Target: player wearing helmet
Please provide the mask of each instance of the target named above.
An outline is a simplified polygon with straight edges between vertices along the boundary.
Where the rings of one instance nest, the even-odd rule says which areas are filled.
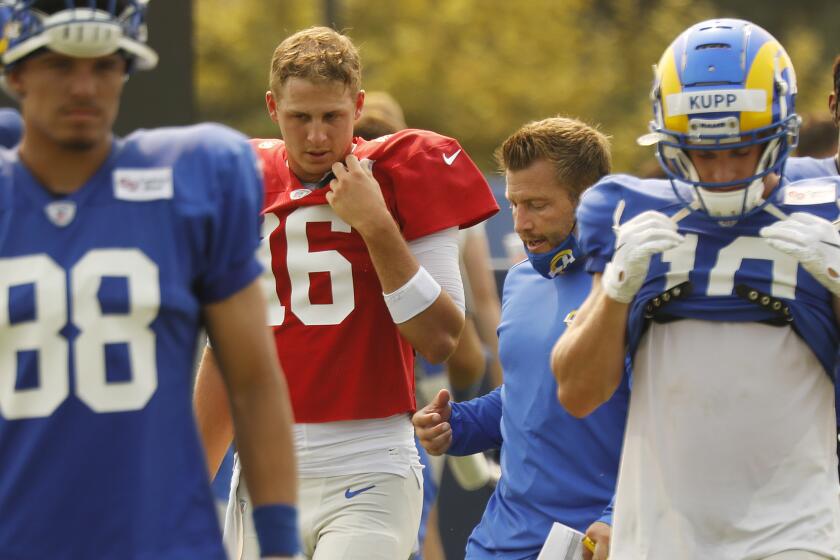
[[[840,154],[836,153],[829,156],[820,158],[810,157],[792,157],[785,168],[784,179],[791,182],[803,179],[827,176],[834,176],[840,174]],[[833,89],[829,94],[827,100],[828,107],[835,130],[840,126],[840,104],[838,104],[838,96],[840,96],[840,55],[835,58],[832,67],[832,79]],[[800,146],[798,153],[805,156]],[[835,139],[835,146],[838,144]],[[810,156],[814,154],[806,154]]]
[[[597,408],[618,387],[628,351],[633,365],[632,393],[617,492],[611,557],[623,559],[794,558],[840,558],[840,505],[834,437],[834,398],[831,375],[839,339],[834,307],[840,289],[840,237],[831,221],[837,216],[837,179],[778,186],[778,176],[796,139],[799,120],[794,111],[796,83],[793,67],[782,46],[768,32],[744,20],[720,19],[692,25],[670,45],[657,66],[652,96],[655,119],[643,143],[654,143],[667,180],[643,180],[627,176],[607,177],[585,194],[578,209],[579,239],[594,279],[591,294],[552,352],[552,367],[558,382],[558,398],[572,413],[583,416]]]
[[[225,559],[190,400],[194,350],[202,317],[215,345],[231,394],[240,452],[254,494],[264,556],[287,557],[297,552],[294,462],[287,391],[270,341],[255,319],[265,314],[256,258],[262,185],[252,150],[242,135],[216,125],[140,131],[124,138],[114,138],[112,128],[128,72],[154,67],[158,56],[145,43],[145,3],[138,0],[60,1],[21,0],[5,5],[4,86],[20,103],[25,129],[18,148],[0,151],[0,559]]]
[[[793,182],[805,179],[840,175],[840,153],[835,153],[829,156],[817,158],[802,154],[801,147],[798,151],[803,157],[791,157],[785,167],[783,181]],[[835,130],[840,126],[840,108],[838,104],[838,95],[840,95],[840,56],[836,56],[832,68],[832,78],[833,88],[828,97],[828,107]],[[840,386],[835,382],[835,404],[837,417],[838,435],[837,451],[840,458]],[[835,370],[835,381],[840,369],[840,360],[838,360],[838,366]],[[835,138],[835,147],[837,142]]]

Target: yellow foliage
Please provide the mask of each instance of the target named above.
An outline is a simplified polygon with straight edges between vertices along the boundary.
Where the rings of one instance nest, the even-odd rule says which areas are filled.
[[[650,115],[651,66],[680,31],[692,23],[716,15],[712,0],[338,0],[343,27],[361,49],[365,89],[389,91],[403,105],[409,126],[429,129],[457,137],[481,166],[491,171],[493,149],[511,132],[525,122],[556,114],[575,116],[602,127],[613,139],[615,170],[633,172],[652,158],[650,149],[636,147],[635,138],[646,131]],[[320,24],[322,3],[309,0],[202,0],[197,3],[198,103],[203,117],[226,122],[255,137],[278,134],[266,115],[263,103],[270,57],[275,45],[289,34],[305,26]],[[785,42],[795,64],[800,84],[800,110],[825,105],[825,93],[830,87],[830,61],[823,57],[819,36],[797,28]]]

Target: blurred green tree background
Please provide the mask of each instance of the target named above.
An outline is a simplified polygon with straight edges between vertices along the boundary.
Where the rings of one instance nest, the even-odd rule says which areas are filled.
[[[832,0],[533,0],[333,0],[337,27],[348,33],[362,52],[364,89],[389,91],[403,104],[409,126],[430,129],[458,138],[485,171],[492,171],[492,152],[503,139],[524,122],[557,114],[580,117],[612,135],[615,170],[635,172],[651,160],[651,149],[636,147],[635,138],[645,132],[650,116],[648,96],[652,74],[651,67],[674,37],[691,23],[711,17],[742,17],[765,27],[785,45],[794,62],[799,82],[798,112],[802,115],[827,113],[826,97],[831,88],[831,64],[840,47],[836,41],[836,24],[840,19],[840,2]],[[326,2],[309,0],[201,0],[195,3],[198,107],[201,119],[222,121],[252,136],[275,136],[279,133],[266,115],[264,101],[270,57],[277,43],[300,28],[325,23]]]

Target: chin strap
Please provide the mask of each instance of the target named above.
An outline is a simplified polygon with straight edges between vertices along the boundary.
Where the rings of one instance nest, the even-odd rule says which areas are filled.
[[[697,186],[692,191],[704,210],[710,215],[716,217],[735,217],[748,212],[759,205],[764,199],[765,186],[764,182],[765,172],[776,164],[781,146],[781,138],[775,138],[768,142],[753,172],[753,176],[757,176],[746,188],[729,191],[722,191],[715,189]],[[680,159],[686,161],[691,173],[690,180],[697,182],[699,178],[695,168],[687,154],[684,150],[677,150],[683,154]]]
[[[712,217],[731,217],[736,218],[758,206],[763,199],[764,184],[762,178],[757,178],[745,188],[731,191],[718,191],[701,187],[696,187],[693,192],[706,212]]]

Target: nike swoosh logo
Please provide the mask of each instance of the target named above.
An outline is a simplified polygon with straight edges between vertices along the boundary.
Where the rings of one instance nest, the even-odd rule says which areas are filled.
[[[374,485],[354,491],[351,491],[351,489],[346,489],[345,493],[345,497],[346,499],[350,499],[354,497],[375,487],[375,485]]]
[[[454,153],[450,156],[448,156],[445,154],[442,155],[443,159],[446,164],[451,166],[452,164],[461,152],[463,150],[459,149]]]

